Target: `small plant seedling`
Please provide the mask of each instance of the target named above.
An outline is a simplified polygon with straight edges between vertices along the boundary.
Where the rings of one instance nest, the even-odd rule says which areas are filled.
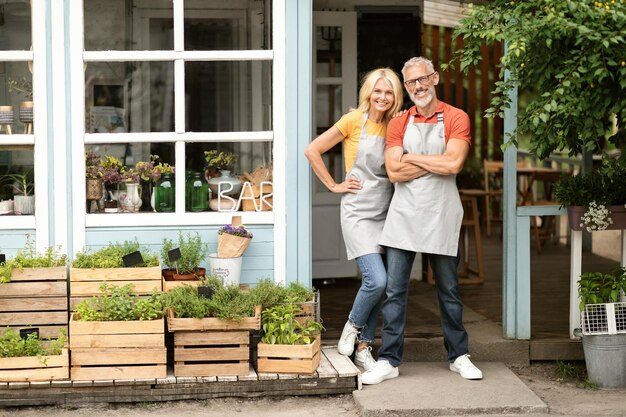
[[[557,360],[556,365],[557,363],[557,371],[559,379],[564,380],[570,379],[574,378],[576,374],[576,370],[574,366],[570,363],[562,362],[564,361]]]

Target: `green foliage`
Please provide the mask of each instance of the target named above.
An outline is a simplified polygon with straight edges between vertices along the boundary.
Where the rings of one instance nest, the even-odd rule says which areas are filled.
[[[49,267],[64,266],[67,262],[67,256],[60,252],[60,247],[54,248],[49,246],[43,254],[37,253],[34,242],[28,235],[24,247],[19,250],[14,258],[10,260],[6,260],[4,264],[0,264],[0,283],[6,283],[11,281],[12,271],[14,269]]]
[[[566,380],[574,378],[576,375],[576,370],[575,366],[570,363],[562,362],[564,361],[556,360],[558,378],[561,380]]]
[[[598,385],[596,382],[589,380],[591,379],[586,378],[581,384],[582,388],[592,390],[596,390],[598,389]]]
[[[39,339],[35,333],[31,333],[25,338],[20,337],[19,333],[8,327],[0,338],[0,357],[4,358],[11,357],[40,356],[59,355],[67,340],[67,335],[64,329],[60,330],[58,339],[52,340],[45,344]]]
[[[254,300],[255,305],[261,305],[263,309],[270,308],[278,304],[290,302],[295,303],[301,303],[315,300],[315,289],[306,287],[301,284],[296,282],[292,282],[286,287],[275,283],[272,279],[267,278],[258,280],[256,286],[251,290],[251,294]]]
[[[321,324],[312,320],[308,320],[302,325],[298,320],[298,315],[300,311],[300,307],[296,304],[292,303],[282,303],[263,311],[261,316],[262,342],[270,344],[286,344],[290,345],[299,344],[311,344],[324,328]]]
[[[159,261],[158,257],[145,248],[141,248],[137,241],[124,241],[122,244],[118,243],[111,243],[107,246],[98,250],[81,252],[76,255],[76,259],[72,262],[72,266],[76,268],[115,268],[124,267],[123,261],[122,257],[136,251],[141,250],[142,256],[144,260],[144,264],[138,266],[159,266]]]
[[[151,295],[142,298],[133,293],[133,285],[129,284],[122,286],[109,286],[105,281],[99,287],[102,292],[102,294],[83,301],[76,306],[76,314],[77,320],[84,321],[120,321],[143,320],[153,320],[162,318],[163,314],[163,306],[162,293],[153,292]]]
[[[17,79],[11,79],[13,78],[8,79],[7,83],[8,91],[11,92],[16,92],[24,95],[28,99],[33,99],[33,90],[32,81],[23,77]]]
[[[210,309],[209,300],[203,297],[199,297],[196,288],[188,285],[183,285],[174,288],[170,291],[163,294],[163,303],[165,308],[172,308],[176,318],[201,318],[208,317]]]
[[[530,133],[530,151],[542,158],[557,150],[568,150],[572,156],[585,151],[598,151],[606,137],[619,148],[624,148],[626,141],[624,122],[626,115],[626,95],[622,93],[626,88],[626,3],[622,1],[600,2],[569,0],[532,0],[524,1],[497,0],[469,8],[467,16],[462,19],[455,33],[463,38],[463,49],[458,51],[450,64],[459,66],[465,72],[481,58],[481,46],[499,42],[506,43],[507,48],[500,60],[500,78],[504,79],[505,72],[510,73],[510,79],[496,83],[487,116],[501,115],[511,105],[507,92],[515,85],[538,92],[536,99],[518,114],[517,135]],[[617,129],[613,130],[613,116],[617,122]],[[517,144],[514,135],[511,143]]]
[[[582,206],[587,207],[593,200],[598,204],[609,205],[626,204],[626,161],[617,159],[604,159],[601,167],[589,173],[572,176],[565,176],[559,180],[555,186],[555,196],[562,206]]]
[[[206,164],[209,169],[220,170],[232,170],[239,156],[230,152],[219,152],[216,150],[204,151]]]
[[[255,305],[250,293],[243,292],[237,285],[231,286],[224,286],[216,290],[209,302],[210,316],[226,320],[239,321],[244,318],[254,316]]]
[[[14,195],[18,195],[29,196],[34,194],[34,183],[31,177],[31,171],[21,173],[5,174],[0,178],[0,185],[6,185],[10,186],[13,190]]]
[[[176,244],[170,239],[164,238],[161,253],[161,257],[166,267],[176,269],[178,274],[190,274],[197,271],[202,260],[206,258],[208,250],[208,245],[202,242],[201,238],[198,232],[194,234],[188,233],[185,238],[180,230],[178,236],[178,241]],[[170,262],[168,258],[168,251],[178,247],[182,256],[175,262]]]
[[[586,304],[592,304],[618,302],[620,291],[626,291],[626,268],[616,268],[612,273],[592,272],[588,272],[581,274],[578,286],[578,292],[581,300],[579,307],[582,312]]]

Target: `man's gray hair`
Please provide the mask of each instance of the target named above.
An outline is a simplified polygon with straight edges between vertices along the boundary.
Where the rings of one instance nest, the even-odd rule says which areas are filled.
[[[429,72],[434,72],[434,66],[431,60],[428,59],[423,57],[414,57],[405,62],[405,63],[401,71],[404,77],[405,71],[406,69],[415,66],[422,65],[426,65],[428,68]]]

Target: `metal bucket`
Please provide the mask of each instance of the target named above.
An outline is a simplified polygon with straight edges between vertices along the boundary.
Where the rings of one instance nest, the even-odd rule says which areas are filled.
[[[586,365],[589,380],[597,384],[599,388],[612,389],[626,388],[626,334],[617,334],[615,335],[587,335],[583,336],[583,346]]]

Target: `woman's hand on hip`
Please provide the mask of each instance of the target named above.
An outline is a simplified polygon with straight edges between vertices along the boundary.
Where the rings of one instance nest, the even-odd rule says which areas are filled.
[[[340,183],[334,185],[330,190],[331,192],[336,193],[351,193],[356,194],[362,187],[361,183],[359,179],[355,177],[351,177]]]

